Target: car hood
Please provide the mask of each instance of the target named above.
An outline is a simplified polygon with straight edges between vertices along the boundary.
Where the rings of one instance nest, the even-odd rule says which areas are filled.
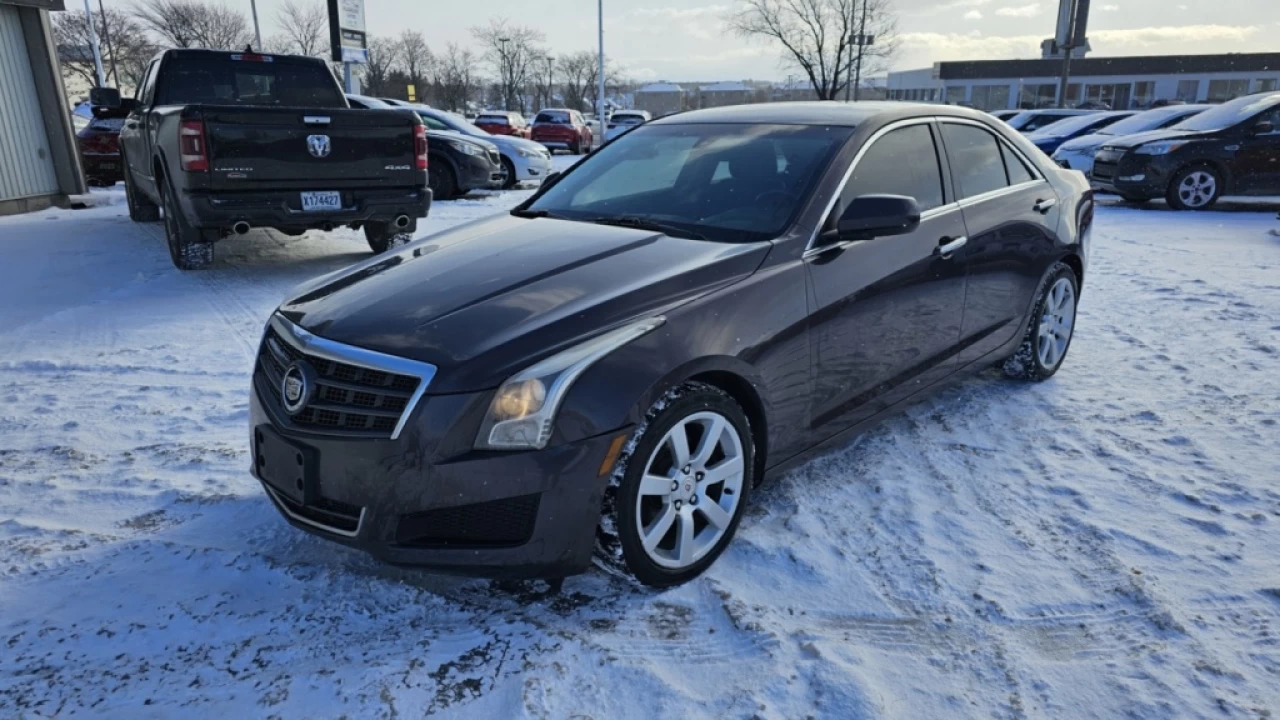
[[[278,311],[288,319],[320,337],[371,350],[431,363],[439,368],[429,393],[442,394],[490,389],[527,365],[603,330],[632,319],[660,314],[710,291],[745,278],[761,266],[771,243],[730,244],[675,238],[649,231],[542,218],[530,219],[500,215],[449,230],[300,286]]]
[[[1068,141],[1064,143],[1058,148],[1059,152],[1073,152],[1095,150],[1108,142],[1117,138],[1116,136],[1105,134],[1089,134]]]
[[[1158,130],[1113,138],[1104,143],[1105,146],[1126,149],[1131,149],[1144,144],[1165,140],[1196,139],[1212,135],[1212,132],[1182,131],[1170,129]]]
[[[512,150],[523,149],[529,151],[541,153],[545,151],[545,147],[539,143],[519,137],[502,135],[495,135],[486,140],[495,145],[500,149]],[[468,137],[464,133],[463,137]]]
[[[452,131],[430,130],[427,133],[428,139],[428,143],[438,141],[442,142],[451,140],[478,145],[482,147],[487,151],[497,152],[498,148],[490,139],[484,139],[459,133]]]

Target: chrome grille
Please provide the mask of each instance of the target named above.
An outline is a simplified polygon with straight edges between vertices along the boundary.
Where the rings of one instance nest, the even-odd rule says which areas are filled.
[[[269,397],[284,415],[280,385],[286,369],[295,362],[304,361],[315,371],[316,388],[307,404],[288,420],[301,429],[340,434],[387,438],[397,437],[404,418],[421,395],[434,373],[433,366],[383,355],[313,337],[276,316],[269,325],[260,348],[254,377],[262,396]],[[397,365],[419,374],[370,367],[369,358],[386,365]]]
[[[501,165],[501,155],[496,151],[490,150],[487,151],[489,159],[493,164],[497,165]]]

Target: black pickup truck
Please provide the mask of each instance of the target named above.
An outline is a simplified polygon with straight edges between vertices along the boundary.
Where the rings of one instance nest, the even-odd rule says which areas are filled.
[[[134,99],[121,101],[121,107],[129,113],[120,137],[130,218],[141,222],[158,220],[163,207],[166,234],[173,262],[180,269],[196,269],[212,262],[214,242],[228,235],[246,233],[253,227],[268,227],[296,236],[310,229],[361,228],[375,253],[412,236],[419,218],[427,217],[432,197],[427,185],[427,136],[420,117],[405,111],[371,112],[351,109],[330,69],[321,60],[297,56],[182,49],[162,51],[151,62]]]

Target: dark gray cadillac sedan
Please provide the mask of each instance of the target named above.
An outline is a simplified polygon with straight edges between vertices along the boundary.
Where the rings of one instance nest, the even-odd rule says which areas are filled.
[[[254,473],[283,515],[298,528],[368,551],[382,560],[468,574],[559,578],[583,571],[595,557],[651,586],[677,585],[702,573],[728,545],[758,482],[840,441],[948,379],[1000,364],[1011,377],[1042,381],[1060,369],[1071,340],[1093,214],[1093,197],[1082,174],[1059,169],[1017,133],[986,114],[941,105],[801,103],[729,107],[675,115],[638,127],[552,180],[516,210],[428,237],[302,287],[269,320],[253,378],[251,421]]]

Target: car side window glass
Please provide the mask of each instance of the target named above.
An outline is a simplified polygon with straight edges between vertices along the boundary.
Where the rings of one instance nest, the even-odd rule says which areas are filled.
[[[153,61],[150,65],[141,90],[141,104],[145,106],[150,104],[155,92],[156,78],[159,65],[159,61]]]
[[[425,116],[421,116],[425,125],[431,130],[446,131],[453,130],[448,125],[433,117],[423,115]]]
[[[1014,150],[1002,141],[1000,145],[1010,185],[1014,185],[1034,181],[1036,177]]]
[[[942,131],[958,195],[962,199],[972,197],[1007,187],[1009,183],[1004,160],[996,137],[989,132],[974,126],[955,123],[944,123]]]
[[[936,146],[930,126],[925,124],[916,124],[894,130],[877,139],[865,152],[851,174],[842,198],[842,206],[846,207],[857,196],[872,194],[889,194],[913,197],[923,212],[944,204],[942,176]]]

